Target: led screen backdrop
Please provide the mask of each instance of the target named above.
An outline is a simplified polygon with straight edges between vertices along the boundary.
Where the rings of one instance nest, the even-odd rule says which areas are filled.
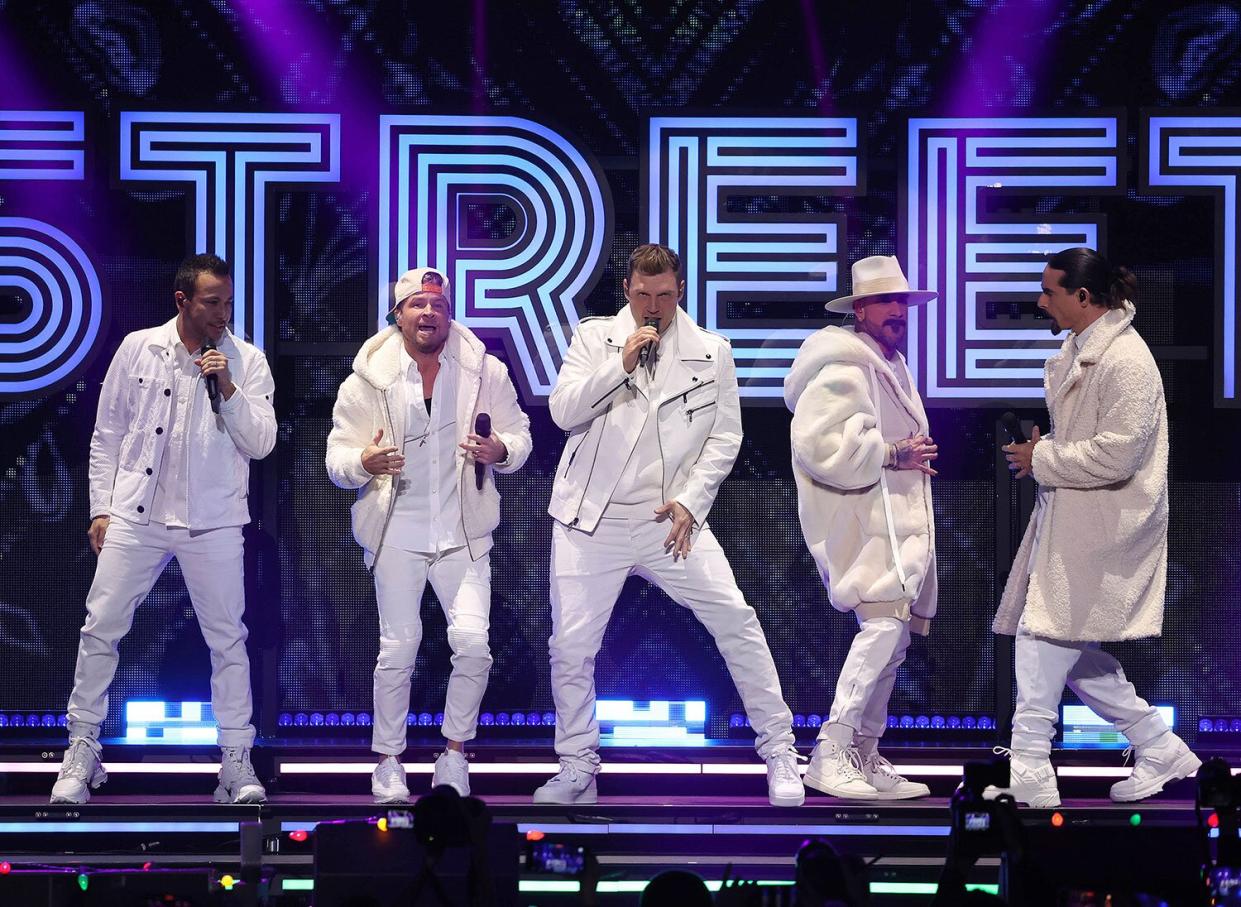
[[[464,4],[442,12],[411,2],[171,0],[167,3],[0,1],[0,634],[0,713],[58,714],[66,699],[93,560],[87,544],[86,458],[100,379],[123,334],[171,318],[171,273],[187,251],[213,249],[236,267],[235,326],[272,358],[281,428],[276,453],[254,469],[247,611],[265,728],[283,711],[367,711],[377,635],[373,590],[347,526],[351,495],[331,486],[321,465],[332,403],[358,345],[377,328],[395,275],[428,262],[452,274],[457,312],[508,363],[535,428],[535,454],[520,475],[501,478],[505,517],[493,556],[493,671],[486,709],[549,710],[546,500],[563,439],[544,406],[578,318],[617,310],[624,258],[637,241],[666,240],[685,254],[688,312],[732,341],[744,398],[746,443],[710,519],[767,631],[794,712],[823,713],[854,626],[827,603],[798,530],[780,382],[801,340],[826,322],[821,303],[849,291],[848,264],[863,255],[900,253],[913,280],[943,298],[913,318],[909,356],[943,454],[936,493],[941,602],[933,636],[915,645],[893,701],[897,714],[982,716],[1000,711],[990,623],[997,573],[995,444],[995,417],[1009,407],[1046,423],[1039,396],[1041,361],[1056,348],[1033,304],[1045,252],[1074,244],[1097,245],[1136,270],[1143,287],[1137,322],[1164,371],[1172,422],[1172,532],[1166,636],[1117,648],[1143,693],[1175,706],[1191,737],[1200,718],[1237,715],[1241,652],[1232,634],[1240,487],[1227,453],[1236,443],[1236,191],[1241,11],[1231,3],[942,2],[882,5],[687,2],[664,7],[626,3]],[[661,593],[633,580],[619,602],[598,665],[601,696],[706,699],[715,734],[740,704],[705,631]],[[175,565],[161,579],[123,646],[109,732],[126,698],[206,699],[206,654]],[[433,712],[443,696],[448,655],[437,604],[429,592],[413,708]]]

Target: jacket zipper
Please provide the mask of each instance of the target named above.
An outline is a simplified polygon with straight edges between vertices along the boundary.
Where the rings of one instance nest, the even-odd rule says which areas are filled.
[[[689,394],[716,383],[716,378],[712,380],[696,384],[677,393],[669,395],[666,399],[671,400],[681,396],[683,403],[687,403],[687,398]]]
[[[686,411],[688,422],[692,424],[694,413],[706,408],[717,405],[715,400],[710,402]]]
[[[582,446],[585,442],[587,433],[583,433],[583,436],[576,446],[575,446],[565,469],[564,476],[567,478],[577,454]]]
[[[609,390],[591,405],[592,410],[622,387],[628,385],[630,381],[630,377],[626,377],[618,384]]]
[[[390,521],[395,505],[397,493],[396,485],[398,477],[391,477],[393,486],[391,496],[381,533],[369,571],[373,576],[375,568]],[[385,390],[381,393],[387,418],[389,431],[394,433],[394,426]]]

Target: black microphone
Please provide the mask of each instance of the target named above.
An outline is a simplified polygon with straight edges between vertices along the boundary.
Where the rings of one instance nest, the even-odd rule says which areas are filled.
[[[218,382],[218,377],[215,373],[205,376],[204,381],[212,412],[216,414],[220,413],[220,398]],[[216,351],[218,346],[208,337],[202,343],[200,349],[200,358],[212,351]]]
[[[483,437],[490,437],[492,432],[491,419],[488,413],[479,413],[476,417],[474,428],[474,434]],[[476,487],[480,492],[483,488],[486,469],[485,465],[476,461],[475,465]]]
[[[1011,439],[1014,444],[1022,444],[1028,442],[1019,419],[1011,410],[1002,415],[1000,421],[1009,434]]]
[[[648,343],[647,345],[643,346],[639,352],[639,366],[646,367],[649,360],[651,349],[653,344]],[[661,321],[657,318],[653,318],[647,317],[644,322],[644,327],[653,327],[658,329]]]

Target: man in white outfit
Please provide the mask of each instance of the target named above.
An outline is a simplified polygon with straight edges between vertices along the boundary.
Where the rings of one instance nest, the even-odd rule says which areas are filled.
[[[936,610],[934,529],[930,482],[937,450],[929,434],[926,413],[902,355],[909,306],[929,303],[936,294],[911,290],[896,257],[874,256],[860,260],[852,267],[853,295],[828,302],[828,311],[856,314],[855,330],[830,325],[805,340],[785,381],[785,403],[793,413],[791,429],[793,471],[798,489],[800,522],[834,608],[855,614],[860,626],[840,673],[828,721],[823,724],[805,778],[806,785],[838,797],[854,799],[903,799],[928,795],[927,786],[903,779],[877,749],[887,725],[887,706],[913,631],[925,635]]]
[[[754,610],[744,600],[724,554],[705,521],[722,481],[731,469],[741,443],[740,406],[734,367],[728,340],[697,327],[679,306],[684,290],[678,254],[664,246],[643,245],[631,254],[623,287],[628,303],[616,316],[582,320],[573,339],[549,402],[552,418],[570,435],[556,473],[549,512],[554,518],[551,564],[552,636],[550,640],[551,680],[557,715],[555,744],[562,770],[534,793],[535,803],[596,803],[599,733],[595,712],[594,662],[615,603],[627,576],[639,574],[693,611],[716,641],[758,736],[757,749],[767,763],[769,799],[775,805],[800,806],[805,794],[797,769],[791,721],[768,646]]]
[[[134,612],[170,560],[176,557],[211,656],[211,697],[223,759],[214,798],[217,802],[262,803],[266,795],[249,762],[254,733],[244,603],[242,526],[248,523],[249,460],[266,457],[276,440],[272,376],[263,353],[229,331],[234,291],[227,263],[213,255],[196,255],[181,263],[173,286],[178,315],[162,326],[131,333],[121,343],[104,379],[90,451],[89,477],[92,521],[88,534],[99,561],[87,600],[73,688],[67,711],[70,745],[51,793],[53,803],[82,803],[106,778],[98,737],[108,709],[108,689],[116,671],[119,643],[131,627]],[[217,400],[208,400],[207,378],[218,385]]]
[[[1200,760],[1136,691],[1116,659],[1100,649],[1100,642],[1159,636],[1162,627],[1167,558],[1168,504],[1168,424],[1161,374],[1147,346],[1132,326],[1137,281],[1126,268],[1113,268],[1096,250],[1076,247],[1052,255],[1043,273],[1039,307],[1051,317],[1054,332],[1071,331],[1060,352],[1046,360],[1044,382],[1053,433],[1041,437],[1036,427],[1029,442],[1004,446],[1017,479],[1032,475],[1039,485],[1038,504],[1017,554],[993,626],[995,633],[1015,636],[1016,705],[1011,744],[1011,794],[1018,800],[1036,807],[1057,807],[1061,802],[1049,752],[1065,684],[1096,713],[1123,732],[1138,755],[1132,774],[1111,787],[1111,798],[1122,803],[1147,798],[1199,768]]]
[[[451,785],[464,797],[470,793],[464,743],[473,739],[492,661],[488,638],[491,595],[489,553],[501,510],[492,472],[512,473],[521,467],[532,450],[528,419],[520,407],[506,368],[471,331],[453,320],[449,280],[436,269],[420,268],[404,273],[395,285],[394,324],[365,342],[338,394],[326,455],[327,470],[336,486],[360,490],[352,511],[353,531],[374,577],[380,622],[380,650],[374,674],[373,750],[381,756],[371,779],[376,802],[406,802],[410,795],[399,756],[405,751],[411,676],[422,636],[419,605],[429,579],[445,613],[452,665],[441,728],[446,748],[436,761],[432,786]],[[476,431],[479,414],[489,415],[491,429]]]

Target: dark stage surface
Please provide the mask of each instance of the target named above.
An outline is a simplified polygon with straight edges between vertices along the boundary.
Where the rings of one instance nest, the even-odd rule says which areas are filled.
[[[588,847],[600,861],[600,895],[606,899],[630,896],[662,869],[687,866],[712,882],[731,865],[732,878],[756,879],[777,890],[792,881],[795,851],[804,839],[820,836],[867,861],[874,904],[927,903],[942,866],[950,825],[948,798],[960,778],[962,762],[991,755],[983,749],[891,749],[888,754],[904,773],[931,786],[931,798],[900,803],[850,803],[809,791],[804,807],[777,809],[766,804],[763,768],[746,746],[733,745],[691,749],[606,751],[598,805],[572,807],[532,805],[529,795],[554,767],[544,746],[476,747],[470,754],[473,791],[489,805],[495,823],[509,825],[520,839],[541,831],[546,840]],[[210,749],[187,753],[152,747],[110,746],[104,752],[114,774],[86,806],[48,806],[47,795],[58,753],[10,746],[2,755],[6,793],[0,797],[0,858],[19,868],[40,864],[113,868],[146,866],[149,873],[168,868],[210,867],[215,874],[242,877],[242,853],[273,894],[308,898],[317,824],[374,821],[396,807],[376,807],[367,793],[373,758],[356,747],[267,746],[255,750],[261,776],[270,782],[271,801],[261,806],[217,806],[209,802],[213,765]],[[1176,835],[1181,844],[1195,839],[1194,780],[1182,781],[1149,802],[1125,805],[1105,800],[1107,786],[1127,774],[1118,752],[1056,755],[1064,804],[1057,810],[1021,810],[1021,818],[1037,846],[1056,848],[1088,832],[1100,855],[1129,848],[1137,836]],[[523,870],[518,881],[523,903],[570,903],[573,881]],[[415,797],[429,787],[432,747],[412,747],[406,761]],[[1000,884],[999,860],[982,858],[969,880],[989,888]]]

